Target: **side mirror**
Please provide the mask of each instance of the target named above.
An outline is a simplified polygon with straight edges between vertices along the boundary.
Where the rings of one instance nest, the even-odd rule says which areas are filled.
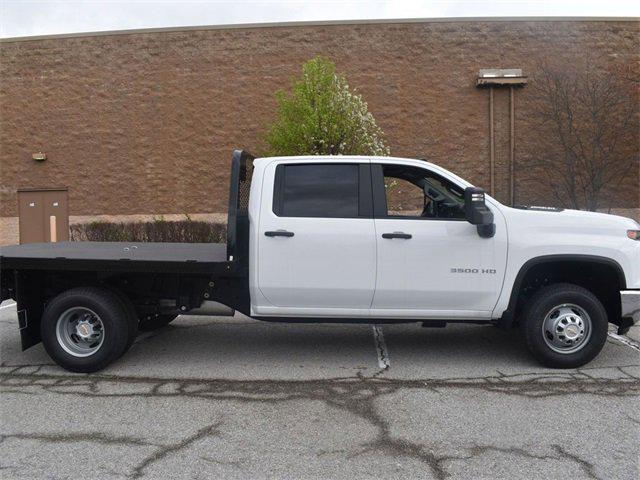
[[[467,187],[464,194],[465,200],[465,206],[466,220],[473,225],[477,226],[479,235],[484,238],[489,238],[494,236],[495,232],[494,216],[491,210],[486,206],[485,199],[485,194],[483,189],[474,187]]]

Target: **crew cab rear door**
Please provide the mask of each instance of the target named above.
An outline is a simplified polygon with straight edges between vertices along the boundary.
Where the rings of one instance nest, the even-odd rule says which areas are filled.
[[[376,243],[372,213],[370,166],[367,161],[339,161],[328,159],[276,161],[265,167],[258,231],[257,289],[252,289],[252,309],[257,315],[351,316],[366,315],[374,295],[376,263]]]

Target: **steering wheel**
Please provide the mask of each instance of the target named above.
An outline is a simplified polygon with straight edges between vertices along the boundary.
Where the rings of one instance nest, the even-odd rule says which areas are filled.
[[[430,187],[427,187],[425,194],[433,201],[436,203],[440,203],[446,199],[445,195]]]
[[[425,188],[425,194],[430,201],[424,207],[421,214],[421,217],[432,218],[437,218],[440,216],[441,206],[446,199],[444,195],[430,187]]]
[[[438,216],[437,215],[433,208],[434,204],[432,200],[430,200],[429,203],[425,204],[422,211],[420,216],[422,217],[429,218],[435,218]]]

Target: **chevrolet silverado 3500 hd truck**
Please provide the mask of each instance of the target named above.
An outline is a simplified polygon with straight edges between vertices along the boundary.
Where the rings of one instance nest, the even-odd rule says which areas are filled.
[[[441,326],[449,322],[519,326],[534,357],[548,367],[569,368],[584,365],[602,350],[610,322],[622,333],[640,319],[640,225],[630,219],[597,213],[532,207],[508,208],[452,173],[425,161],[386,157],[331,156],[255,158],[243,151],[233,152],[226,244],[124,243],[68,242],[1,247],[1,299],[15,298],[23,350],[42,341],[48,354],[62,367],[77,372],[96,372],[117,359],[130,347],[139,330],[164,326],[180,314],[232,315],[236,310],[258,320],[285,322],[383,323],[420,322],[425,326]]]

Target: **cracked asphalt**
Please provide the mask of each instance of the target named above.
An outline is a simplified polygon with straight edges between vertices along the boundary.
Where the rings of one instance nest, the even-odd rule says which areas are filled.
[[[425,329],[416,324],[378,327],[377,333],[368,325],[282,325],[257,322],[238,315],[234,318],[181,317],[164,329],[140,336],[129,352],[109,368],[95,375],[71,374],[53,365],[40,345],[21,353],[15,307],[0,308],[0,479],[152,479],[267,478],[530,479],[639,479],[640,427],[640,329],[636,327],[622,340],[610,337],[600,357],[578,370],[544,370],[529,356],[517,332],[504,332],[488,326],[450,326],[445,329]]]

